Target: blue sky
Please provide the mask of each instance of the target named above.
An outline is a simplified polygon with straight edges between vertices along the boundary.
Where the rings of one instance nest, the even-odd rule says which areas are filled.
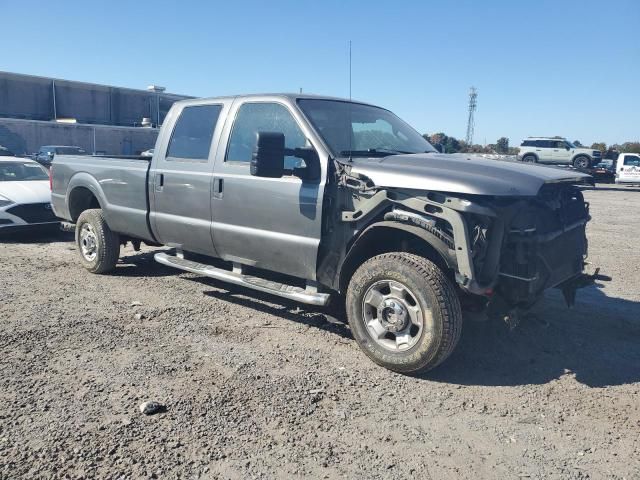
[[[613,143],[640,139],[640,0],[580,1],[345,1],[195,1],[165,2],[0,0],[2,50],[0,70],[140,88],[152,83],[166,86],[169,92],[206,96],[256,92],[299,91],[348,97],[348,41],[353,41],[353,97],[390,108],[421,132],[443,132],[464,139],[469,86],[478,87],[475,143],[493,143],[499,136],[508,136],[513,146],[529,135],[561,135],[587,143],[598,141]]]

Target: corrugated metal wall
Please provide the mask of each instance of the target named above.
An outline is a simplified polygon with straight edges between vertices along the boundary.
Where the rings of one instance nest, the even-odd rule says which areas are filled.
[[[137,154],[154,146],[157,135],[157,130],[140,127],[143,117],[150,118],[153,124],[157,123],[159,106],[161,123],[174,102],[191,97],[100,85],[4,72],[0,72],[0,144],[19,154],[32,154],[44,145],[69,145],[80,146],[87,151],[119,155]],[[77,124],[60,124],[53,120],[62,118],[75,119]]]
[[[126,126],[140,125],[143,117],[151,118],[154,124],[157,120],[158,94],[160,106],[160,124],[174,102],[189,97],[164,93],[157,94],[152,92],[41,77],[37,77],[6,72],[0,72],[0,117],[36,120],[53,120],[57,118],[74,118],[80,123]]]
[[[35,153],[43,145],[71,145],[81,147],[90,153],[94,152],[115,155],[133,155],[154,147],[157,136],[157,129],[134,127],[120,127],[96,125],[63,124],[51,122],[9,119],[0,118],[0,144],[21,155]]]

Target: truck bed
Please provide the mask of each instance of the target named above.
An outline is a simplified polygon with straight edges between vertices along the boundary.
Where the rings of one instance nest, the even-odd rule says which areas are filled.
[[[76,222],[78,213],[69,208],[68,202],[75,195],[82,195],[82,190],[88,188],[98,200],[108,223],[113,230],[120,233],[147,240],[153,240],[148,221],[149,204],[148,199],[148,176],[150,164],[149,159],[141,157],[124,157],[57,155],[51,167],[55,170],[52,186],[52,205],[56,215],[71,222]]]

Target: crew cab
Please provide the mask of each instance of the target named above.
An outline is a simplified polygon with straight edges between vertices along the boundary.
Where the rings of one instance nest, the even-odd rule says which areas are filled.
[[[116,268],[121,243],[173,246],[154,255],[156,260],[165,265],[305,303],[322,306],[332,302],[345,302],[348,321],[356,341],[372,360],[392,370],[407,372],[434,368],[450,355],[458,341],[462,326],[461,306],[486,310],[489,315],[509,320],[538,300],[546,288],[560,287],[571,304],[577,288],[594,278],[583,273],[587,251],[585,228],[590,216],[579,186],[591,177],[574,171],[438,153],[419,133],[387,109],[343,99],[305,95],[275,94],[188,100],[174,103],[159,134],[152,159],[56,155],[52,169],[52,201],[56,215],[74,224],[80,261],[92,273],[106,273]]]
[[[586,169],[601,161],[602,153],[598,150],[580,147],[576,146],[564,138],[558,137],[529,137],[521,143],[517,157],[520,161],[531,163],[540,163],[572,165],[577,168]]]

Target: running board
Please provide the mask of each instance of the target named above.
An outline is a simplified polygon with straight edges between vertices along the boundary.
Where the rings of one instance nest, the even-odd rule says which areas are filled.
[[[326,293],[320,293],[316,291],[314,287],[303,288],[284,284],[249,275],[243,274],[238,265],[234,265],[234,271],[229,271],[214,267],[210,265],[195,262],[163,253],[156,253],[154,256],[155,260],[161,264],[238,285],[275,295],[303,303],[319,306],[324,306],[328,303],[330,295]]]

